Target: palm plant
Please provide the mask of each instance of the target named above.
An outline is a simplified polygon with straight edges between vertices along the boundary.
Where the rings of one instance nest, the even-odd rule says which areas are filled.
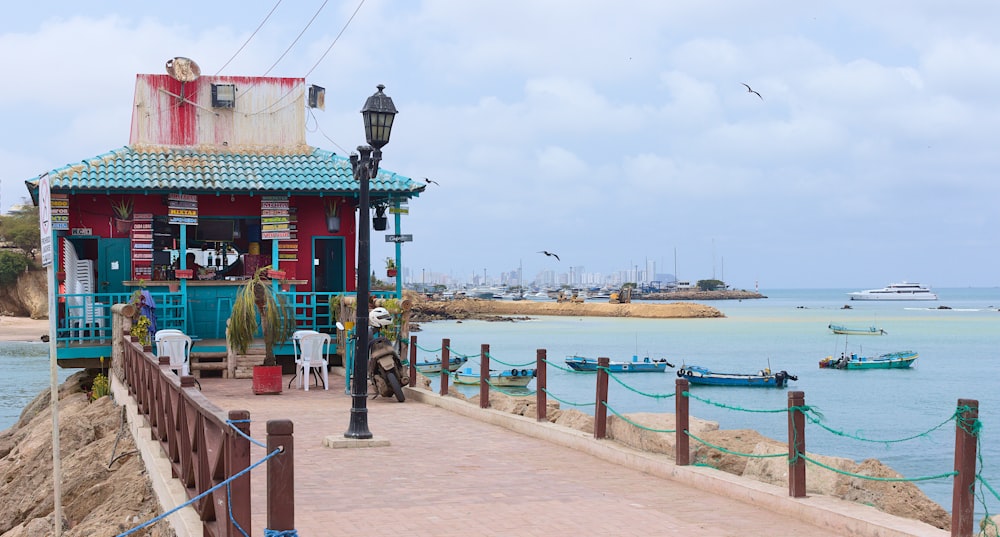
[[[258,329],[262,329],[265,348],[265,359],[263,365],[276,365],[274,347],[283,343],[290,338],[295,328],[293,313],[282,296],[277,293],[270,281],[263,280],[262,276],[269,267],[262,267],[256,271],[252,277],[245,282],[236,295],[227,333],[228,343],[240,354],[245,354],[253,341]],[[258,313],[260,320],[258,324]]]

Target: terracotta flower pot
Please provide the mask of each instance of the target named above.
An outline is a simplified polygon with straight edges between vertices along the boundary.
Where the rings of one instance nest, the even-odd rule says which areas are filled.
[[[132,220],[127,220],[123,219],[115,218],[115,228],[118,233],[123,234],[127,233],[131,230],[132,226]]]
[[[397,269],[387,269],[387,277],[393,278],[396,277],[397,273]]]

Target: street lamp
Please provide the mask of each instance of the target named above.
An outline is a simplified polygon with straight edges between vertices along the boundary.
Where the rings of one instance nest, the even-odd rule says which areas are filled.
[[[376,176],[382,155],[381,148],[389,142],[393,120],[397,111],[391,99],[383,93],[384,85],[378,84],[376,93],[368,98],[362,110],[367,145],[357,147],[357,153],[351,154],[350,160],[354,177],[359,183],[359,195],[357,291],[356,348],[354,354],[352,394],[352,404],[349,428],[343,435],[348,438],[369,439],[373,436],[368,427],[366,400],[367,396],[367,372],[369,336],[368,324],[370,292],[370,210],[369,187],[370,179]]]

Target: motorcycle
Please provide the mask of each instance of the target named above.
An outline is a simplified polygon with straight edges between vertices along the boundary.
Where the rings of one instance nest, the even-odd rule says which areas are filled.
[[[401,387],[409,385],[410,380],[403,365],[397,350],[387,338],[380,335],[379,329],[392,323],[391,314],[384,308],[374,308],[370,314],[367,374],[376,394],[385,397],[395,396],[399,402],[405,402],[405,395]],[[343,323],[337,322],[338,329],[344,330]],[[351,338],[356,339],[356,335]]]

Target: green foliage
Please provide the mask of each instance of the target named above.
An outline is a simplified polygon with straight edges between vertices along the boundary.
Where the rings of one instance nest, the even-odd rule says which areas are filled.
[[[151,345],[149,330],[151,325],[150,319],[144,315],[140,315],[137,321],[132,326],[130,330],[130,334],[136,337],[143,346]]]
[[[283,296],[278,293],[270,281],[262,281],[262,275],[271,267],[262,267],[256,271],[253,277],[246,281],[237,293],[231,316],[227,335],[229,344],[240,354],[245,354],[250,346],[258,329],[262,329],[264,337],[265,353],[264,365],[277,365],[273,347],[283,343],[290,338],[295,328],[294,315]],[[259,313],[261,322],[256,319]]]
[[[93,401],[110,394],[110,385],[107,377],[104,373],[100,373],[95,376],[93,381],[90,398]]]
[[[338,320],[340,308],[341,299],[341,295],[334,294],[329,297],[329,310],[330,314],[331,324],[335,324]]]
[[[38,208],[27,203],[22,208],[12,211],[7,216],[0,216],[0,236],[3,240],[12,244],[33,260],[40,247],[40,229]]]
[[[6,287],[15,285],[18,278],[21,273],[25,272],[28,266],[28,262],[24,255],[8,251],[0,251],[0,286]]]
[[[126,198],[124,196],[117,201],[111,199],[111,204],[115,217],[124,220],[131,220],[134,206],[134,202],[131,197]]]
[[[715,279],[711,279],[707,280],[699,280],[696,284],[699,290],[706,291],[724,290],[726,287],[725,283],[719,280]]]

